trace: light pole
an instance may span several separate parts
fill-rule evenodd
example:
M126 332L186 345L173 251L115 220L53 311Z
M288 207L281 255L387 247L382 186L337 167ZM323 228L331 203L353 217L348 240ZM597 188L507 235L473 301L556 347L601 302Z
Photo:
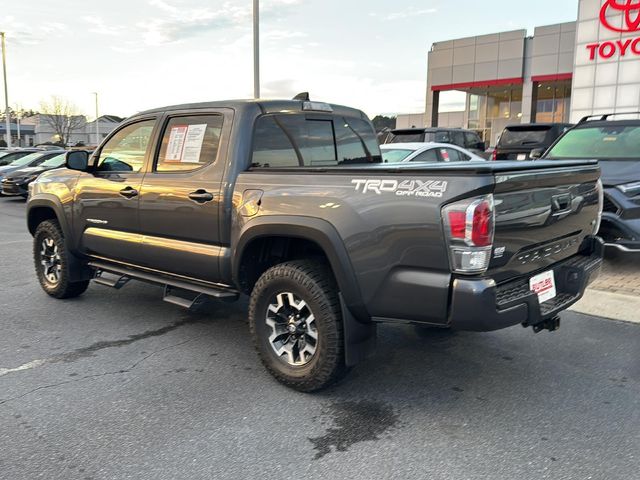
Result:
M6 143L8 148L12 147L11 146L11 139L10 116L7 81L6 62L6 55L5 36L5 32L0 32L0 36L2 51L2 62L3 66L4 86L5 106L6 122Z
M17 146L21 148L21 136L20 123L21 119L22 111L21 109L16 109L16 113L17 131Z
M95 96L95 117L96 115L95 124L96 145L96 149L98 147L100 143L99 128L99 113L98 92L92 92Z
M253 0L253 30L254 76L254 98L260 98L260 72L259 49L259 0Z

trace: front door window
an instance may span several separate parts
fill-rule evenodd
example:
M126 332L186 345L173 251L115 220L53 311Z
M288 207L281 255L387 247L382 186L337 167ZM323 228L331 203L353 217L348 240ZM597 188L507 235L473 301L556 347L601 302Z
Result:
M117 132L104 146L101 150L97 168L97 171L108 172L123 172L136 173L140 171L144 163L144 159L149 145L155 120L147 120L126 126Z

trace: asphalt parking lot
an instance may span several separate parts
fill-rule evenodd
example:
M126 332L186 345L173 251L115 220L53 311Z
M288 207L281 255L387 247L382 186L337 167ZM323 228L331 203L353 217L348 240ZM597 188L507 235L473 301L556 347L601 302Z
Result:
M212 303L196 314L162 302L160 288L134 283L119 291L93 284L83 297L67 301L50 300L40 289L33 274L30 238L24 224L24 201L0 197L0 263L3 273L0 301L0 479L211 479L264 478L541 479L637 479L640 463L640 326L572 313L565 314L560 332L535 334L519 327L489 334L419 332L411 327L382 327L377 353L371 360L355 368L344 382L320 394L306 395L283 388L264 371L250 345L244 303Z

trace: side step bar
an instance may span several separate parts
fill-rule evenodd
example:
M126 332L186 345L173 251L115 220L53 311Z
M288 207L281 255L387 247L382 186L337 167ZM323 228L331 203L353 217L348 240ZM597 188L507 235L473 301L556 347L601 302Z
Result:
M147 272L99 261L92 261L87 265L97 271L94 279L96 283L118 289L127 284L129 280L134 279L149 283L163 285L164 289L163 299L167 302L187 308L193 308L203 303L208 296L221 299L234 300L239 297L239 292L230 287L209 285L193 283L179 279L153 273ZM195 298L188 299L174 293L175 290L187 291L196 294ZM116 275L117 279L103 278L102 272Z
M122 275L115 279L113 279L102 277L102 270L97 270L94 279L95 283L116 289L120 289L126 285L129 281L130 277Z
M163 301L185 308L191 310L195 309L203 304L206 300L208 295L197 293L194 298L190 299L173 293L174 288L169 285L165 285L163 295Z

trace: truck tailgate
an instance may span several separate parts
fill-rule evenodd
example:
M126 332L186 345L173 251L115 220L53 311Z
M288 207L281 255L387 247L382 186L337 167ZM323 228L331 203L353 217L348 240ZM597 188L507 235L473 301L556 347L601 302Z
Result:
M525 171L496 172L494 197L496 213L496 225L493 255L488 272L497 282L538 271L578 253L586 237L594 234L600 206L598 181L600 174L599 166L593 164L580 166L572 165L563 166L559 163L558 167Z

